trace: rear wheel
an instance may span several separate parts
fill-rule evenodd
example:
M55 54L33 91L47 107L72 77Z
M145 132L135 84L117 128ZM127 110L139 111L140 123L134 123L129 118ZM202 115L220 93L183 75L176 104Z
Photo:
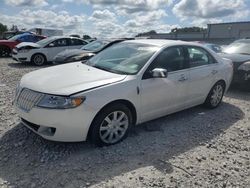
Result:
M32 63L33 63L38 66L41 66L45 64L46 62L46 57L42 54L34 54L32 57L32 61L31 59Z
M0 57L9 57L11 53L11 49L9 47L5 46L0 46Z
M125 138L127 137L129 129L132 123L132 116L130 111L125 105L121 104L115 104L105 108L105 109L98 113L93 122L91 126L90 135L91 140L95 145L100 146L110 145L115 144L121 141Z
M225 88L225 84L221 81L219 82L217 82L210 91L205 102L205 105L210 108L214 108L218 107L222 100L224 94Z

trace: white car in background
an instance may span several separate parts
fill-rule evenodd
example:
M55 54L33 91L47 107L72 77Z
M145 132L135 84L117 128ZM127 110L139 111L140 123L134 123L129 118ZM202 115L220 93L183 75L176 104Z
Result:
M22 123L39 135L46 139L57 141L84 141L89 137L94 144L101 146L118 143L126 137L131 126L136 125L172 113L198 105L203 104L211 108L215 108L221 103L224 93L228 88L232 79L233 68L230 60L224 59L205 47L195 43L165 40L133 40L115 44L101 52L84 63L80 62L71 63L42 69L26 74L21 80L18 86L15 101L17 111L21 118Z
M59 53L67 49L78 49L87 44L88 42L79 38L72 37L58 36L53 36L55 37L50 37L42 40L36 43L26 42L21 43L16 46L13 50L12 53L12 58L17 61L20 62L31 62L35 64L36 65L40 66L47 62L52 62L54 57L55 56Z

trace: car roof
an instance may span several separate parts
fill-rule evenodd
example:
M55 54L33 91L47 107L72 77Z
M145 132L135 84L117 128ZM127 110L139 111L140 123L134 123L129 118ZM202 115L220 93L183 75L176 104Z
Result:
M47 37L50 38L52 40L64 38L73 39L77 39L84 40L82 39L77 37L65 36L50 36L52 37Z
M176 45L187 45L202 46L202 45L192 42L188 42L179 40L173 40L157 39L137 39L135 40L130 40L122 42L124 43L130 43L145 44L152 45L160 47Z

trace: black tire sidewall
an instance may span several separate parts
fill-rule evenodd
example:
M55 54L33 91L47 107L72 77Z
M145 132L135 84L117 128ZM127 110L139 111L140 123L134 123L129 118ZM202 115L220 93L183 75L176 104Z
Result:
M32 57L32 63L37 66L41 66L45 64L46 63L46 59L44 55L42 54L34 54ZM42 56L43 58L43 63L41 64L36 64L34 60L36 56Z
M10 57L11 55L11 49L10 48L5 46L1 46L0 49L0 57Z
M222 82L220 81L218 82L213 86L208 95L205 102L206 107L213 109L214 108L218 107L220 105L224 95L225 89L225 84ZM211 97L213 93L214 88L218 85L221 85L223 89L222 97L221 98L219 103L215 106L211 104Z
M92 143L99 147L104 146L113 145L118 143L125 139L127 137L132 124L132 116L130 111L128 107L127 107L123 104L117 103L119 104L113 104L106 107L97 114L93 121L91 125L90 132L90 139ZM129 122L128 128L126 132L122 138L116 142L111 144L106 143L101 140L99 133L100 127L104 119L108 115L115 111L121 111L125 113L128 116Z

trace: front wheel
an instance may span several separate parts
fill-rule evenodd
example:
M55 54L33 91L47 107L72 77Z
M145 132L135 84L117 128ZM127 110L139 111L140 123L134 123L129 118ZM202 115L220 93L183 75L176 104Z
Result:
M132 123L132 116L130 111L125 105L121 104L115 104L107 107L99 113L98 114L94 120L91 126L90 138L92 142L93 143L98 146L112 145L117 143L121 141L128 136L128 131Z
M222 100L224 94L225 88L225 86L223 82L217 82L210 91L205 102L205 105L209 108L214 108L218 107Z
M36 54L32 56L32 63L33 63L38 66L41 66L45 64L46 63L46 59L44 55L40 54Z

